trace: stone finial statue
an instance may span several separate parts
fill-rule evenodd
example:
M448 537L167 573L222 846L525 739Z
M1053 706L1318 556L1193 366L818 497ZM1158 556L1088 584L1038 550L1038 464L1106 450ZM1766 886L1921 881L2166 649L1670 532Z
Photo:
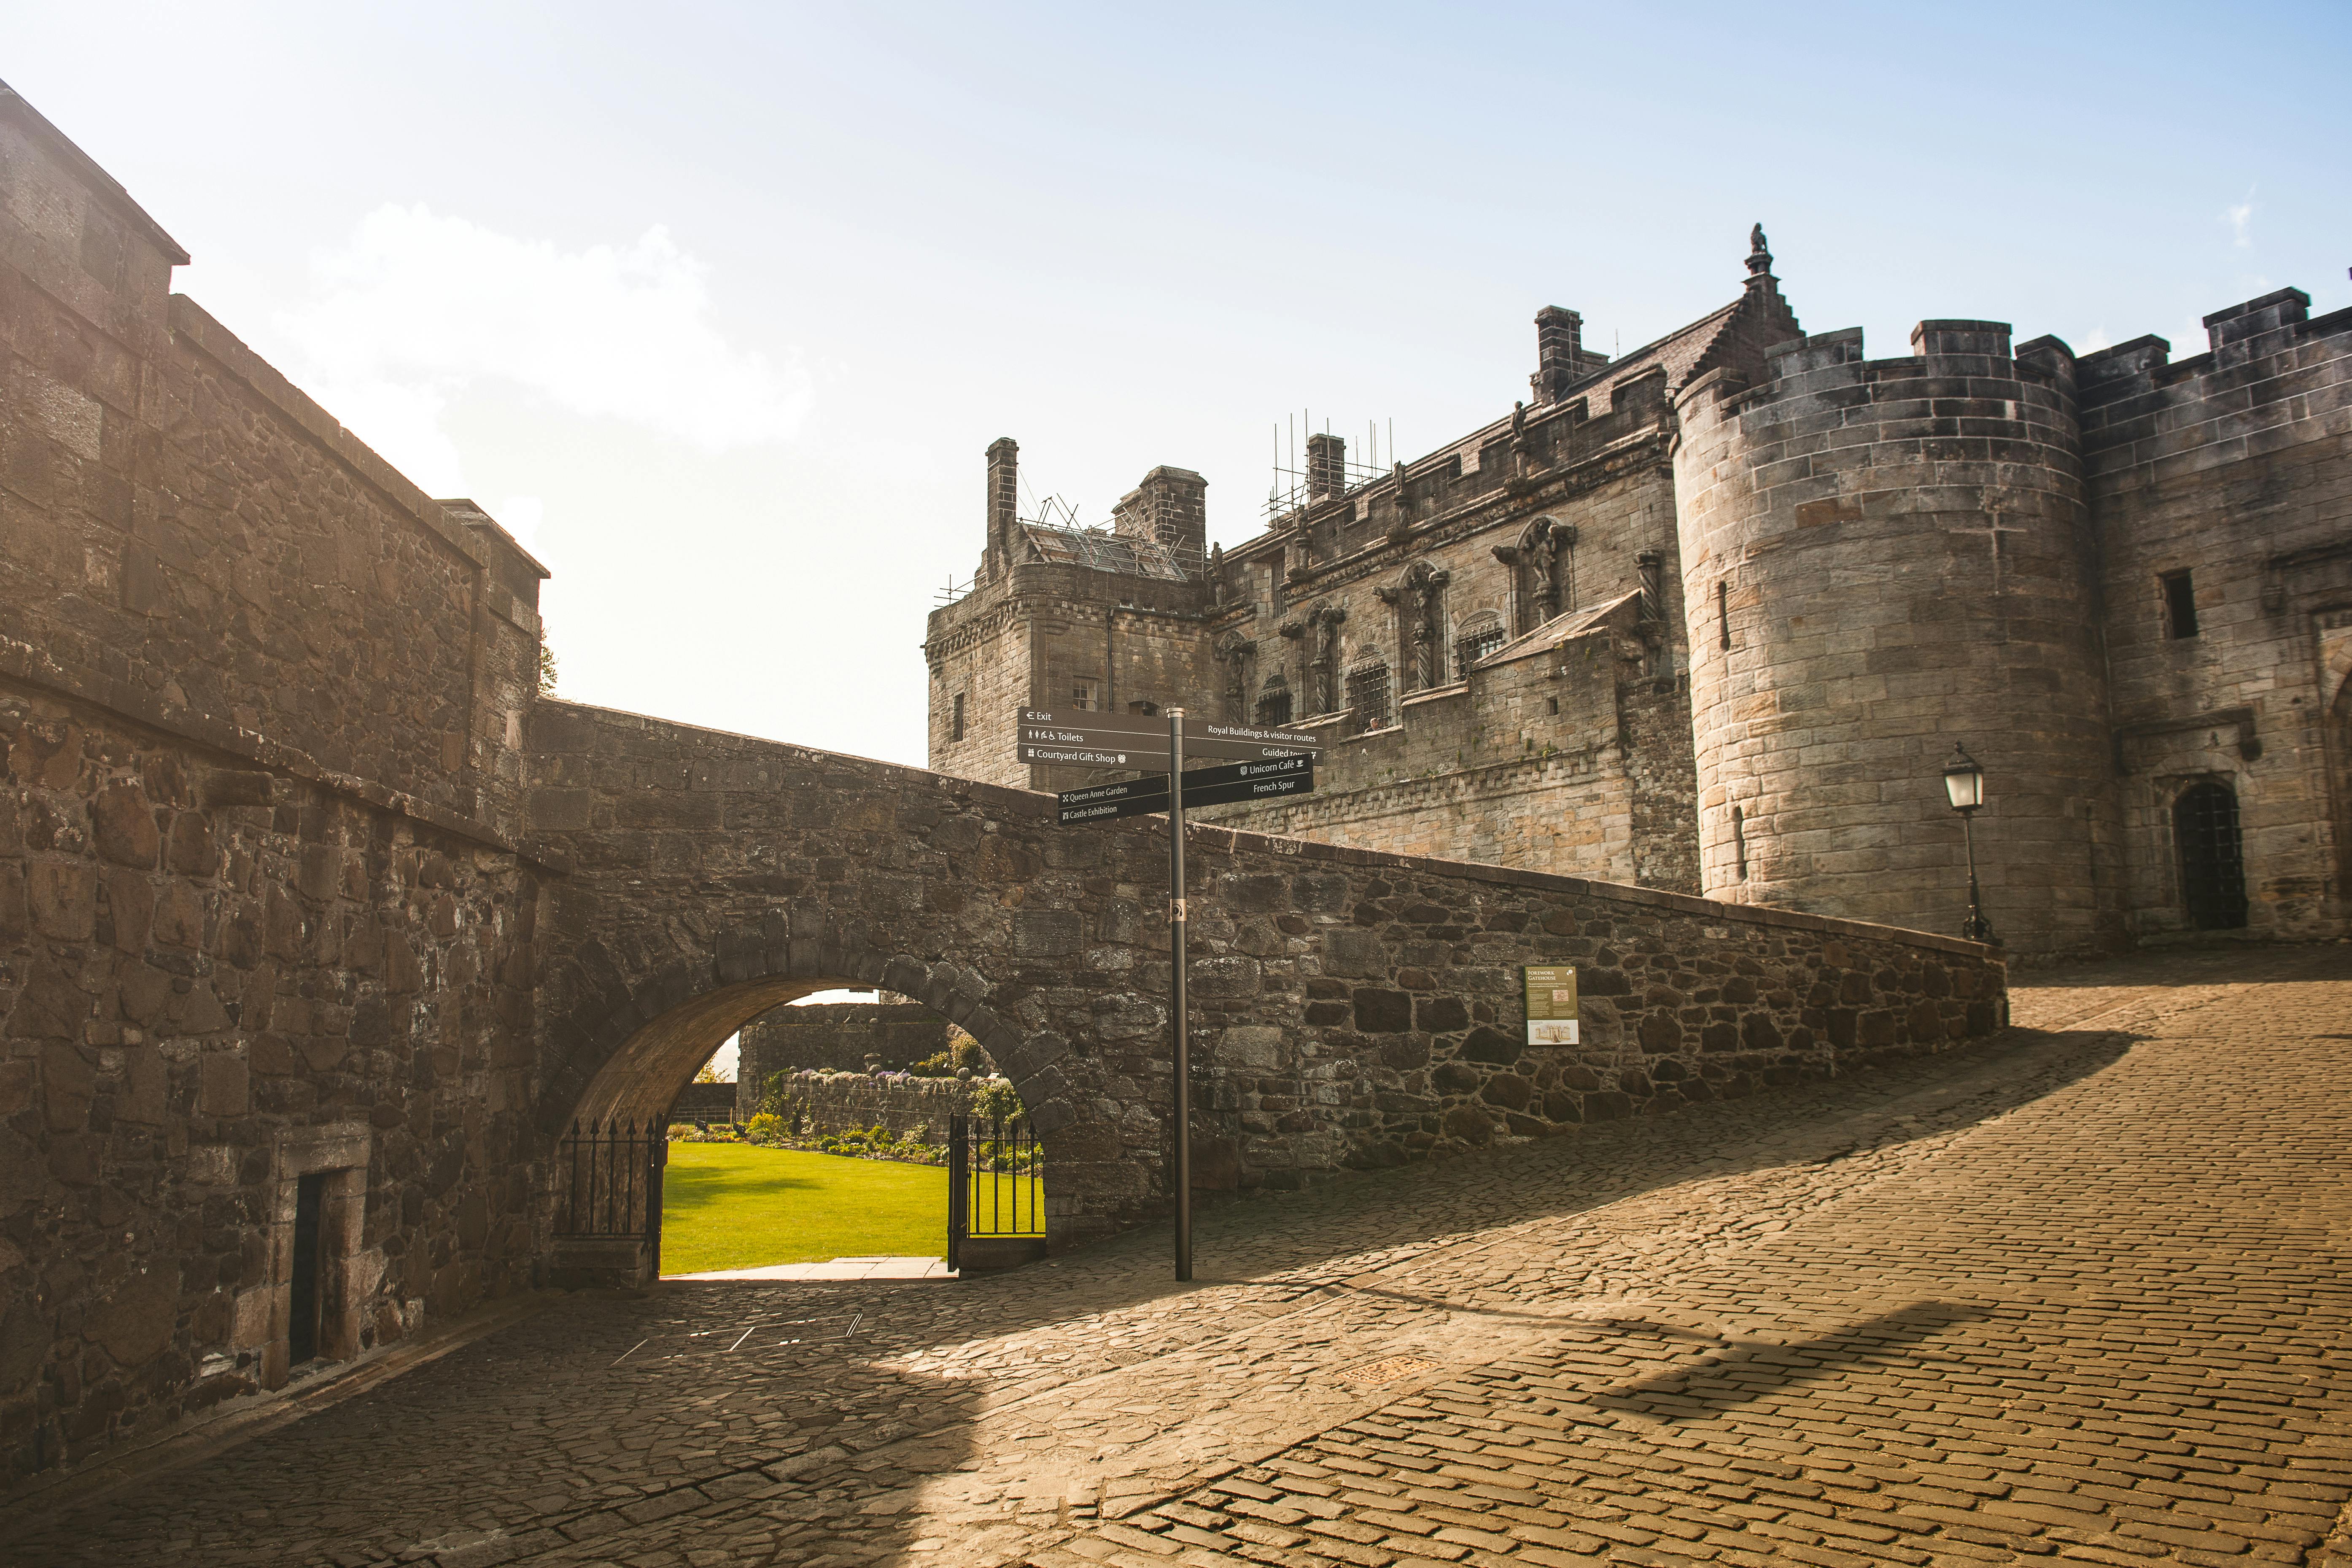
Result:
M1773 258L1768 248L1765 233L1759 222L1751 230L1751 250L1746 263L1751 286L1759 286L1769 277Z
M1769 254L1765 232L1759 221L1751 228L1751 254Z

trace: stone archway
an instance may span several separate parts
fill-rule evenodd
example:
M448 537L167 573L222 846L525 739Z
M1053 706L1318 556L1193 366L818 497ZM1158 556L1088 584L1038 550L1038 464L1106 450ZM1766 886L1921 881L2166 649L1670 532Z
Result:
M768 944L764 925L724 928L696 958L676 960L622 985L620 999L602 1019L574 1019L567 1051L540 1107L539 1121L550 1153L543 1194L556 1279L566 1284L642 1285L659 1275L666 1113L698 1068L732 1034L771 1009L824 990L874 986L908 994L971 1034L1006 1070L1028 1058L1020 1037L986 1005L987 982L971 972L855 943L807 940ZM608 1173L616 1158L631 1174L625 1183L632 1233L583 1236L556 1224L577 1198L583 1150L593 1173L600 1151ZM1013 1084L1051 1162L1046 1110L1061 1110L1049 1125L1065 1126L1067 1111L1040 1094L1050 1083L1032 1074Z
M565 1030L573 1041L543 1095L538 1118L541 1131L553 1137L575 1121L642 1120L662 1114L710 1052L753 1018L804 996L833 988L882 988L912 997L971 1033L1009 1074L1029 1058L1020 1036L986 1005L986 979L950 963L927 964L913 956L821 942L786 942L772 953L754 930L736 930L715 942L705 964L668 965L625 986L623 998L606 1017ZM1047 1116L1048 1105L1031 1102L1041 1085L1015 1079L1016 1091L1040 1124L1067 1121Z

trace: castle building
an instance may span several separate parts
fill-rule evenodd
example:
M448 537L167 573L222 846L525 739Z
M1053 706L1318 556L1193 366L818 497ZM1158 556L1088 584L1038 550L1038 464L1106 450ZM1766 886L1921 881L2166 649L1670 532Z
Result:
M1983 766L1988 801L1973 823L1985 914L2012 952L2030 959L2225 932L2276 940L2344 935L2352 920L2352 310L2311 319L2307 294L2289 288L2207 316L2206 352L2178 361L2156 336L2080 355L2052 336L2015 345L2004 322L1923 321L1902 358L1867 359L1859 329L1807 336L1780 291L1759 226L1738 297L1675 332L1614 360L1582 348L1576 311L1542 310L1529 397L1490 424L1383 475L1350 470L1339 438L1311 437L1304 482L1262 533L1229 550L1207 548L1204 479L1184 468L1154 468L1100 530L1022 520L1013 441L989 448L987 547L971 588L929 617L929 763L939 771L1045 790L1104 775L1016 763L1010 726L1017 706L1192 714L1306 726L1327 737L1315 795L1202 814L1229 826L1413 854L1485 861L1948 932L1969 915L1965 839L1941 775L1958 746Z

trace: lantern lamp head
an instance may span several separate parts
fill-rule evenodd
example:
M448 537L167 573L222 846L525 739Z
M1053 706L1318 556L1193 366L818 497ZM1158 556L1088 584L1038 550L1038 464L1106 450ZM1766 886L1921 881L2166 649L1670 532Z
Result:
M1954 756L1942 772L1952 809L1966 814L1979 809L1984 803L1984 784L1982 768L1963 749L1956 745Z

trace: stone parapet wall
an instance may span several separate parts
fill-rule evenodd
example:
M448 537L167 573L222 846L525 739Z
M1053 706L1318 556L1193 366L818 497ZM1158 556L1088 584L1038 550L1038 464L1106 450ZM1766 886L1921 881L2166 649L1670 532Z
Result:
M745 1026L739 1037L738 1120L749 1119L771 1075L814 1070L863 1074L870 1056L885 1069L904 1068L948 1049L950 1027L947 1019L915 1003L870 1004L806 1004L777 1009Z
M817 1131L844 1131L880 1125L899 1138L923 1129L927 1142L937 1143L945 1140L949 1116L969 1112L973 1093L991 1079L924 1079L898 1074L866 1074L801 1072L790 1075L782 1084L790 1115L794 1111L806 1115L809 1127Z

